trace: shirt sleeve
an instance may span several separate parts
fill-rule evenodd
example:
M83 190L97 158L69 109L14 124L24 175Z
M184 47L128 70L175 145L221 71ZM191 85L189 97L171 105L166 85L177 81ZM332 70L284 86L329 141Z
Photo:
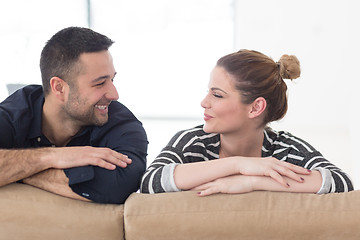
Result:
M13 148L14 144L14 130L13 132L14 127L10 120L10 119L7 113L0 107L0 127L1 131L0 138L0 148Z
M322 179L322 184L320 190L316 193L319 194L324 194L330 192L331 186L331 172L329 170L321 168L319 168L315 169L317 170L321 173Z
M218 151L217 147L219 142L219 136L216 134L209 134L204 132L202 125L196 127L180 131L174 135L165 148L160 153L157 157L148 167L144 175L143 174L140 190L143 193L156 193L182 191L176 185L174 179L174 171L177 165L214 159L218 158Z
M354 190L350 177L338 167L323 157L323 155L307 142L286 132L278 132L281 134L276 134L273 132L268 131L269 135L264 135L270 144L268 144L268 149L272 148L273 156L278 159L286 161L293 164L301 166L307 169L320 171L322 178L322 185L317 194L340 192L346 192Z
M339 168L332 163L325 159L320 152L316 151L311 152L307 152L303 151L302 153L304 157L300 157L301 153L288 154L288 161L294 164L299 165L311 170L316 170L320 172L322 177L322 185L318 193L319 194L339 192L347 192L353 190L353 185L351 180L349 176Z
M108 130L107 132L96 145L98 147L107 147L126 155L133 161L125 168L118 167L114 170L110 170L95 166L88 166L77 168L72 168L64 171L69 179L69 185L74 192L95 202L104 203L111 203L120 204L124 203L128 196L139 189L141 177L145 170L146 165L147 145L148 143L145 131L140 122L136 121L124 124L120 124Z
M178 189L175 183L173 174L176 166L183 163L184 158L182 152L170 146L166 146L161 152L158 156L150 165L143 176L141 185L140 190L143 193L158 193L167 192L182 191Z

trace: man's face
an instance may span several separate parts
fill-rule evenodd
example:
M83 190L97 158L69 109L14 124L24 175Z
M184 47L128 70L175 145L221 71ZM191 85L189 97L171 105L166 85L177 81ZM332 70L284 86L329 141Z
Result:
M118 94L113 82L113 80L116 74L111 55L107 50L99 52L91 53L84 53L80 55L79 61L81 70L78 76L71 81L75 84L69 84L69 93L64 105L63 109L69 120L73 121L80 126L86 126L90 125L103 126L108 120L108 107L111 102L118 99Z

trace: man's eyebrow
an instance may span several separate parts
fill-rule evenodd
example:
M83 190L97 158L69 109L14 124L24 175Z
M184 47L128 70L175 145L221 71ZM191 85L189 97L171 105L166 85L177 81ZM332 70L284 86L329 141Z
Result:
M116 75L117 74L116 71L113 77L112 77L109 75L107 75L101 76L97 78L92 80L93 83L104 80L105 79L110 79L108 78L113 79Z
M226 94L229 94L227 92L219 88L214 87L209 90L216 91L220 91Z

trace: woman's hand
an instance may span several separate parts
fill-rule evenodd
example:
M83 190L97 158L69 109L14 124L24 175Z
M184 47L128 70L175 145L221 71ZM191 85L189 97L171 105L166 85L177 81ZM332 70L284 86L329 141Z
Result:
M253 182L252 180L253 176L235 175L231 176L230 176L217 179L211 182L206 183L199 186L191 190L195 190L198 191L198 195L201 196L206 196L217 193L245 193L250 192L254 190Z
M285 187L277 182L273 178L266 176L255 176L235 175L219 178L213 181L200 185L191 190L197 190L199 196L205 196L217 193L244 193L261 190L268 191L291 192L314 193L318 192L321 187L322 183L322 177L319 171L313 170L310 175L301 175L306 180L302 182L296 181L287 177L283 177L290 182L290 186Z
M285 179L284 177L287 177L301 183L305 180L298 174L305 175L310 175L311 171L302 167L289 163L282 161L272 157L266 158L261 158L239 157L231 157L236 158L237 162L237 168L239 173L243 175L250 176L266 176L270 177L285 187L289 187L289 183Z

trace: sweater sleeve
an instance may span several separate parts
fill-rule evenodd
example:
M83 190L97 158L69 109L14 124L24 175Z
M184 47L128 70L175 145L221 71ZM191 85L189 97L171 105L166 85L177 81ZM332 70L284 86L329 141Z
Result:
M183 154L175 148L169 147L165 147L155 160L150 164L142 178L140 190L143 193L155 193L168 192L181 191L177 187L175 183L173 174L175 169L176 165L183 163Z
M319 194L338 192L346 192L354 190L350 177L338 167L326 159L325 159L323 155L307 142L286 132L276 132L271 129L267 129L265 133L265 145L264 143L265 154L270 154L277 159L301 166L307 169L320 171L322 178L322 185L318 193Z
M339 168L327 160L322 156L320 152L316 151L309 156L304 159L302 164L305 168L313 170L317 170L321 173L323 182L321 188L318 193L319 194L339 192L346 192L354 190L353 186L352 181L348 175Z

